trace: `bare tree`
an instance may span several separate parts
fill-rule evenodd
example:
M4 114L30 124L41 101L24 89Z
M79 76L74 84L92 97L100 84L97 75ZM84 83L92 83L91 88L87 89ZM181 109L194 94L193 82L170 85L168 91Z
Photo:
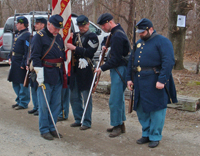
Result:
M116 23L120 23L126 32L129 39L132 44L133 30L133 23L134 13L136 10L137 16L137 22L142 18L149 18L153 23L154 27L159 34L166 36L168 35L170 40L173 42L175 53L176 60L176 64L175 69L183 69L183 54L185 49L184 47L185 43L193 46L187 46L186 50L195 51L199 50L199 44L198 42L200 38L198 34L199 30L200 20L200 0L192 0L195 4L195 10L193 8L194 4L190 1L182 0L134 0L71 0L72 12L78 15L84 14L91 20L96 23L98 17L103 13L108 12L112 14ZM0 6L0 25L3 26L7 18L13 15L15 8L17 11L17 13L26 13L34 10L37 11L47 11L47 5L50 4L52 5L52 0L3 0ZM176 27L176 19L179 14L183 15L187 15L187 28L180 28ZM185 41L185 35L187 29L192 31L191 38ZM194 11L189 11L192 9Z
M177 18L178 15L184 15L186 16L190 10L192 10L194 6L194 4L192 1L178 0L169 0L169 25L168 29L169 29L168 35L169 33L169 38L171 41L174 47L175 57L175 64L174 69L181 70L179 69L184 69L183 62L184 51L185 45L185 37L187 28L185 26L184 28L176 26Z

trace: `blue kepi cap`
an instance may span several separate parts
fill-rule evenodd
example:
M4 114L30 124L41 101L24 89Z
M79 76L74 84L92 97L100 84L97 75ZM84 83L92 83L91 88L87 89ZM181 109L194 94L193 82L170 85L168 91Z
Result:
M101 15L100 15L97 21L97 24L102 25L109 22L109 21L113 19L113 16L109 13L105 13Z
M60 15L56 14L54 15L53 15L49 18L49 22L53 24L55 28L60 29L64 28L63 27L63 19Z
M77 17L76 22L77 20L77 25L80 26L86 25L89 21L89 20L85 15L81 15Z
M19 16L17 19L17 23L21 23L28 24L28 19L27 18L23 16Z
M141 33L145 31L146 30L150 29L152 26L153 28L153 26L152 22L148 19L146 18L141 19L136 25L137 29L136 31L137 33Z
M35 20L36 18L36 23L44 23L46 25L47 24L47 20L43 17L36 17Z

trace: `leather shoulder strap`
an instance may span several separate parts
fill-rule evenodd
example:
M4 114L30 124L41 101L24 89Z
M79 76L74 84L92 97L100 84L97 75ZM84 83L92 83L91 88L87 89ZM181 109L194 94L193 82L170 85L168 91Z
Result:
M16 37L17 39L23 35L24 34L29 32L30 31L26 31L22 32L19 36Z
M50 47L49 47L44 55L41 59L42 61L44 58L49 52L53 46L53 45L55 42L56 36L55 36L51 43Z

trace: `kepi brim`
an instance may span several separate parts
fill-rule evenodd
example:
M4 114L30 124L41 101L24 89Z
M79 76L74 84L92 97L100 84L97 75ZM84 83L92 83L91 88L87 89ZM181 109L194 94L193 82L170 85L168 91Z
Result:
M137 29L136 32L137 33L142 33L146 30L141 29Z

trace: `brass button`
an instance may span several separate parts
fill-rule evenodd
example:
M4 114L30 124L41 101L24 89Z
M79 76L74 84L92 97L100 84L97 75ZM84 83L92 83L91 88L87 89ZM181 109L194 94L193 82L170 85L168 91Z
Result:
M141 56L138 57L141 58Z
M142 51L139 52L142 53Z
M141 60L138 60L138 64L140 61Z
M140 48L143 49L143 47Z
M137 76L140 77L140 75Z
M142 44L145 45L145 43Z

